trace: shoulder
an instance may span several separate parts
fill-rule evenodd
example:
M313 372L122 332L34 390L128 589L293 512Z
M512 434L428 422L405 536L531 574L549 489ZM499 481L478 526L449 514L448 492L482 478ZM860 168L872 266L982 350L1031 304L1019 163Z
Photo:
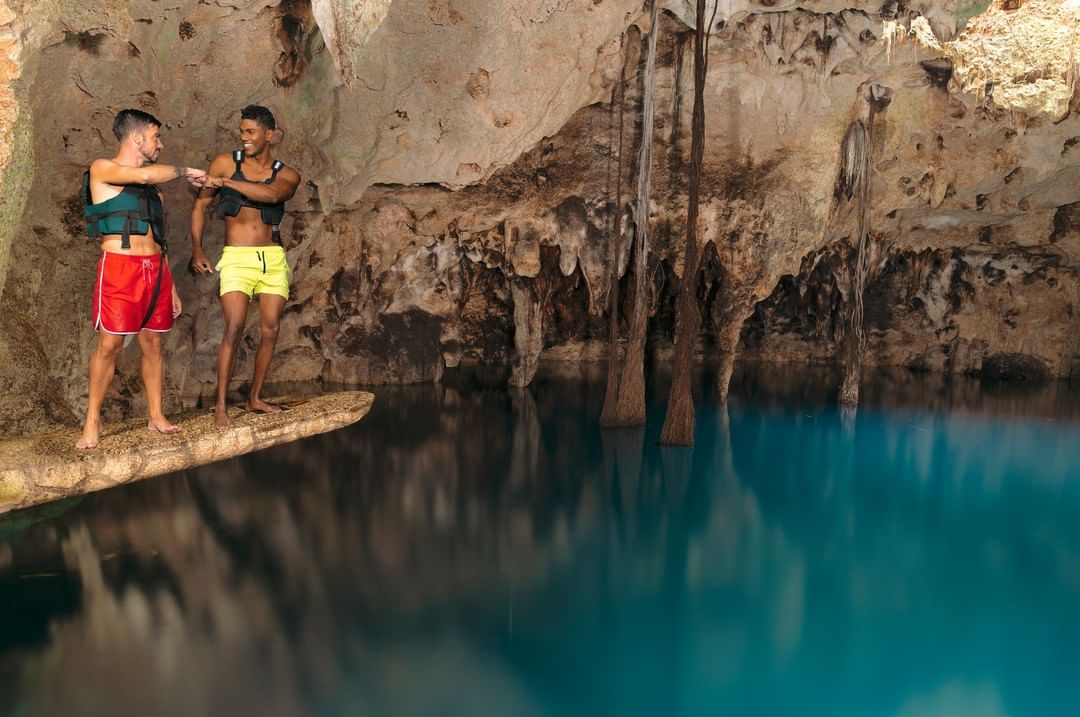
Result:
M285 164L280 171L280 176L288 181L295 183L299 183L300 179L300 174L296 170Z
M231 153L224 153L216 156L210 164L209 169L211 174L219 174L223 171L227 171L227 173L231 173L235 163Z
M100 158L91 162L89 169L92 175L108 170L116 166L115 162L109 159Z
M90 163L88 174L89 183L95 184L118 185L124 183L124 172L130 169L132 169L119 164L111 159L97 159Z

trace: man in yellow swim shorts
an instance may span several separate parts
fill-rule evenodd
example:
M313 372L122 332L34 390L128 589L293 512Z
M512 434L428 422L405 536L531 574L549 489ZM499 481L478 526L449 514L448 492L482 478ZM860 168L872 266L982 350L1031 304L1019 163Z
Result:
M209 274L215 271L201 245L207 211L215 195L221 195L217 213L224 218L226 234L222 258L216 266L220 276L220 297L225 323L218 356L218 380L215 408L215 425L224 428L233 425L227 411L226 398L250 301L258 296L260 315L260 335L251 387L245 409L257 413L277 413L284 407L264 402L260 396L272 360L281 314L289 294L290 271L278 228L284 217L284 203L293 196L300 181L300 174L271 157L270 142L277 128L273 114L265 107L250 104L241 111L240 133L243 149L217 156L211 164L205 184L193 206L191 221L193 249L192 263L196 273Z

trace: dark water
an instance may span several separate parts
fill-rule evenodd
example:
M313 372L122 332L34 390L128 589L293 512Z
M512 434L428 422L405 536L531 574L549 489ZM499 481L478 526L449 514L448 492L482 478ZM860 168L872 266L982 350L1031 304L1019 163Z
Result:
M1064 384L1030 390L884 373L863 385L864 406L854 420L845 420L830 402L838 377L796 369L741 370L729 408L701 407L695 449L658 449L659 409L645 430L600 434L595 421L603 390L599 380L543 375L530 393L510 393L497 382L463 375L443 387L379 389L376 410L356 427L248 457L0 518L0 715L897 715L1051 716L1080 714L1080 393Z

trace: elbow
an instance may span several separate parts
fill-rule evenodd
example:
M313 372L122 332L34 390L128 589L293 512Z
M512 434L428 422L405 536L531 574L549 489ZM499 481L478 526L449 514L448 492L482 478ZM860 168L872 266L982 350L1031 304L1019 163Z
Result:
M267 187L265 199L261 200L266 203L275 204L285 201L286 197L286 193L273 187Z

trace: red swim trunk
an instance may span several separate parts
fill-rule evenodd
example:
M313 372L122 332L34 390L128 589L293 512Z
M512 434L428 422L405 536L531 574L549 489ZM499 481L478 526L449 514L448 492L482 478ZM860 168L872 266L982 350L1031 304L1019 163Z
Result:
M162 268L161 284L153 310L146 324L141 326L150 306L162 259L161 254L142 256L102 252L98 266L97 278L94 289L93 312L95 329L99 329L111 334L127 335L139 333L140 328L157 332L167 332L173 327L172 298L173 281L167 262Z

